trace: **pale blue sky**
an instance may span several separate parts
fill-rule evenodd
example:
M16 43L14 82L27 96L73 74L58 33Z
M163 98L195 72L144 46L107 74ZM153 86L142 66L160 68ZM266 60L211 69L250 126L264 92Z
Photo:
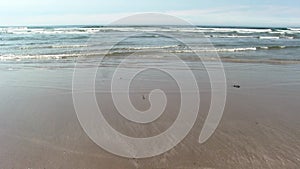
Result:
M211 0L146 0L59 0L0 0L0 25L50 25L95 24L107 24L122 17L141 12L158 12L173 15L179 17L197 25L220 25L243 26L300 26L300 0Z

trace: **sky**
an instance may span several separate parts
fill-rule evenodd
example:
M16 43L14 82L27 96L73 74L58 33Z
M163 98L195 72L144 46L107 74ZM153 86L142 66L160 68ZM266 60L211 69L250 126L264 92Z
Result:
M135 14L147 12L163 13L181 18L195 25L239 26L262 26L285 27L300 27L300 0L205 0L116 0L29 0L0 0L0 26L16 26L39 25L106 25L118 19Z

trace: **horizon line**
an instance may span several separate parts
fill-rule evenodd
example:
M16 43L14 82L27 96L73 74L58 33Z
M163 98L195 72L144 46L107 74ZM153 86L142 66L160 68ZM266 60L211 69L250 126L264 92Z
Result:
M184 25L174 24L175 25L169 24L170 25L152 24L122 24L118 25L100 24L44 24L38 25L40 24L32 25L28 24L30 25L0 25L0 27L57 27L61 26L61 27L80 26L90 26L109 27L148 27L170 26L189 27L206 27L225 28L256 28L260 29L267 28L300 28L300 26L260 26L242 25L218 25L202 24L187 25L189 24Z

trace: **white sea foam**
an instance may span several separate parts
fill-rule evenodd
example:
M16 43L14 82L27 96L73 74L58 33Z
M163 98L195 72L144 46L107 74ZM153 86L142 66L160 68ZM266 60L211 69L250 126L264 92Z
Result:
M151 49L161 49L174 48L179 46L177 45L169 45L165 46L148 46L140 47L136 47L126 48L129 50L136 50Z
M191 32L225 32L240 31L244 31L248 32L247 29L243 29L225 28L173 28L151 28L143 27L139 28L131 27L111 27L91 28L78 28L74 27L74 28L70 27L64 28L46 28L48 29L38 28L18 27L8 27L6 28L0 28L0 32L12 33L16 34L27 33L43 33L47 34L64 33L94 33L100 31L138 31L147 32L166 31L170 31ZM258 32L260 31L250 29L248 30L254 32Z
M296 48L300 46L259 46L257 47L253 47L235 48L215 48L207 49L189 50L184 50L186 49L180 50L175 50L172 52L179 53L184 53L201 52L237 52L248 51L265 50L272 50L290 48Z
M265 50L272 49L283 49L288 47L285 46L260 46L255 48L259 49L263 49Z
M280 37L276 36L260 36L259 39L280 39Z
M210 37L217 38L258 38L255 36L247 36L233 35L210 35L205 37L212 38Z
M1 55L0 58L1 61L14 60L32 59L59 59L74 58L88 56L103 56L103 53L75 53L73 54L54 54L36 55L15 55L13 54Z
M232 33L245 34L266 33L270 33L291 34L300 33L300 28L290 28L286 30L282 30L278 29L278 30L267 29L237 28L216 28L194 27L74 27L52 28L51 27L45 28L41 28L21 27L0 27L0 33L19 34L92 34L103 31L113 31L130 32L134 31L135 32L171 32L169 31L178 32L211 33Z
M18 48L23 49L36 49L51 48L75 48L88 47L88 45L47 45L43 46L39 45L37 46L22 46Z
M235 30L239 33L269 33L273 31L270 29L237 29Z
M296 31L300 31L300 28L288 28L289 30Z
M190 50L174 50L175 53L184 53L199 52L232 52L247 51L254 51L258 49L255 47L248 47L246 48L224 48L206 49Z

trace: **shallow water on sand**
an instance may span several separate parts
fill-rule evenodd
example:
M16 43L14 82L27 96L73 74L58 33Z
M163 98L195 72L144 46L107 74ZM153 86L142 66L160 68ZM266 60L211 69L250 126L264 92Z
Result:
M226 168L257 168L266 169L297 168L300 164L300 122L299 106L300 96L299 65L278 65L246 63L224 63L227 81L228 92L225 110L221 123L212 137L203 144L198 144L198 137L210 105L210 86L207 74L199 64L194 67L200 90L201 101L199 114L195 125L186 138L174 148L163 154L152 158L140 159L126 159L111 154L105 151L92 142L82 129L76 116L72 99L72 86L73 64L36 64L31 63L19 65L6 63L0 65L0 116L0 168L121 168ZM114 128L123 133L134 137L147 137L158 134L168 128L176 118L180 99L177 87L172 79L158 71L151 71L145 72L132 81L131 92L131 99L137 109L144 110L149 106L149 102L141 97L154 88L161 88L166 92L169 102L163 115L154 124L140 125L127 121L118 114L111 101L110 93L106 88L110 83L110 76L115 68L111 65L99 68L96 78L96 94L99 105L103 110L105 117ZM137 68L133 65L121 68L123 72L130 72ZM241 88L233 88L232 84L239 84ZM171 65L160 62L162 67ZM87 69L89 63L79 69ZM180 73L181 69L170 69ZM118 79L123 82L128 79ZM80 92L94 92L92 91L76 91ZM214 61L207 64L214 65ZM83 76L82 81L87 78Z

